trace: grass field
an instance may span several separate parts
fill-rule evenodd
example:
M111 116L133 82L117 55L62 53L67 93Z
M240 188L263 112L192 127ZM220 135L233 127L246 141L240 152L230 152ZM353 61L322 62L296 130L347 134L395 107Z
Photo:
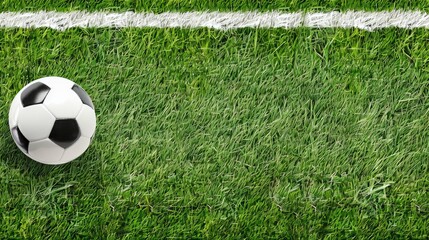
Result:
M420 29L410 30L387 29L371 32L352 29L245 29L230 31L217 31L206 29L73 29L61 32L48 29L0 29L0 115L1 123L0 156L0 238L61 239L162 239L166 238L245 239L396 239L425 239L429 237L429 163L429 31ZM27 159L14 144L7 125L8 106L19 89L32 80L50 75L67 77L79 83L92 96L98 116L98 128L93 144L81 158L69 164L58 166L45 166ZM29 3L30 9L69 9L63 1L47 1L50 5ZM230 7L225 1L203 5L193 0L189 7L179 7L178 10L199 9L221 6L224 10ZM8 10L22 7L23 1L4 1L1 8ZM255 9L261 5L242 0L230 4ZM408 7L426 9L429 3L416 1ZM270 1L266 9L283 6L283 1ZM332 1L326 6L343 8L342 1ZM96 8L81 1L72 5L90 9ZM125 2L116 5L106 1L107 6L125 6ZM389 10L388 0L380 5ZM406 6L406 1L397 1L398 6Z

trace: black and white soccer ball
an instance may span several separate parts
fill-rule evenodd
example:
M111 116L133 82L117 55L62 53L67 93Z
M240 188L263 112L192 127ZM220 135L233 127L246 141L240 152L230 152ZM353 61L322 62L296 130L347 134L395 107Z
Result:
M85 152L89 146L95 132L96 126L96 118L94 106L90 97L80 86L67 79L59 77L46 77L34 81L25 86L15 97L11 105L9 116L9 124L12 136L16 144L22 152L32 159L41 163L54 165L66 163L75 159Z

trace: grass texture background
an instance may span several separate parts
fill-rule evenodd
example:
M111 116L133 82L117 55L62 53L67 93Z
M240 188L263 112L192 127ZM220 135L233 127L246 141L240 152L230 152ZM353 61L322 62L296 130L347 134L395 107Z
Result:
M429 127L428 123L429 51L429 31L388 29L372 32L350 29L313 30L309 29L245 29L230 31L217 31L205 29L73 29L62 32L46 29L31 30L15 29L0 29L0 116L2 120L0 144L0 238L98 239L177 238L319 239L358 238L390 239L395 238L427 238L429 221L428 187ZM34 79L50 75L62 76L76 81L92 96L98 116L98 128L92 145L80 159L62 166L44 166L27 159L14 145L7 126L8 106L19 89ZM19 1L4 1L3 10L21 7ZM280 7L280 1L272 1L270 6ZM51 7L67 6L60 1ZM199 9L196 0L190 9ZM76 2L78 6L87 7L84 2Z

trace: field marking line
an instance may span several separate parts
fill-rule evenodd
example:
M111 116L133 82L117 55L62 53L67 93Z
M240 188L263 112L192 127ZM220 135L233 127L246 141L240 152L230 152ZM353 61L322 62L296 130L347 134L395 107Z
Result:
M48 11L30 12L0 12L0 27L5 28L50 28L58 30L64 30L75 27L84 28L141 28L145 27L162 28L210 28L223 30L243 28L296 28L300 27L317 28L356 28L371 31L378 29L394 27L407 29L422 28L429 28L429 14L418 11L404 11L397 10L393 11L367 12L363 11L329 12L311 12L307 13L301 12L280 12L276 11L266 12L180 12L151 13L144 12L140 13L128 12L117 13L113 12L87 12L83 11L61 12Z

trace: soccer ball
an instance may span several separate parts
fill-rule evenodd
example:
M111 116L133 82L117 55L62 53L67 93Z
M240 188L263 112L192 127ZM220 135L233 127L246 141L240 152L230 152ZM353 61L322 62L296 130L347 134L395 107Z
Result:
M67 79L59 77L46 77L34 81L25 86L15 97L11 105L9 113L9 125L12 136L16 144L22 152L32 159L40 163L54 165L66 163L75 159L85 152L89 146L95 132L96 124L96 117L93 103L88 94L78 85Z

